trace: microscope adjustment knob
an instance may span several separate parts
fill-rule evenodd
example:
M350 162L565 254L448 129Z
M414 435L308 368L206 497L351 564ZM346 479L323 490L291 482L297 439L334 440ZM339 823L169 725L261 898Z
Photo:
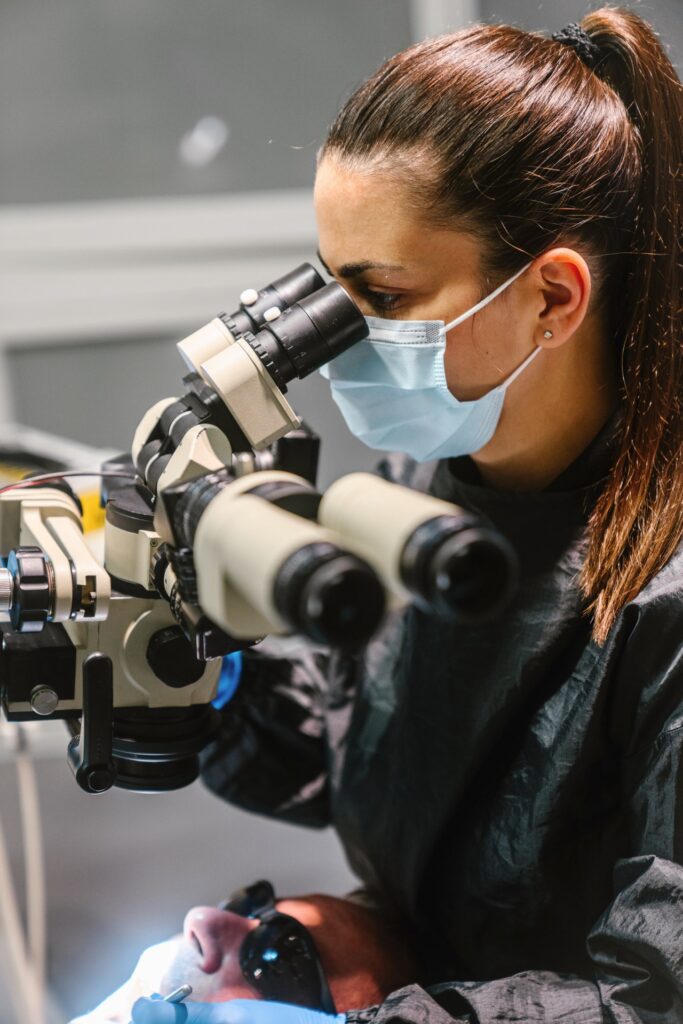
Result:
M192 549L187 547L168 548L169 560L177 578L179 595L184 600L196 605L198 601L198 586L196 568Z
M31 707L34 713L42 717L46 717L53 714L56 711L59 704L59 697L55 690L46 685L38 685L31 690L30 701Z
M250 333L243 335L244 339L255 353L279 389L285 394L287 390L286 381L280 373L280 369L273 358L271 353L263 342L262 333L265 337L266 332L260 332L256 335ZM269 322L273 321L272 316Z
M40 632L52 612L52 573L50 564L39 547L33 546L22 546L11 551L7 560L7 568L14 579L14 590L10 616L13 629L18 632Z
M147 660L154 674L166 685L177 688L197 682L205 671L206 663L196 658L193 646L187 638L180 626L171 625L155 632L150 639L147 649Z
M4 567L0 567L0 614L9 615L12 607L14 592L14 580L10 571Z

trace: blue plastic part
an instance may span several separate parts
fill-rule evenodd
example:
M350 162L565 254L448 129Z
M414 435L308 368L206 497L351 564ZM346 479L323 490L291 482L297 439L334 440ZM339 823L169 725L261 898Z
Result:
M238 651L226 656L223 660L222 669L219 679L217 695L212 702L213 707L219 710L226 706L234 695L238 687L242 671L242 652Z

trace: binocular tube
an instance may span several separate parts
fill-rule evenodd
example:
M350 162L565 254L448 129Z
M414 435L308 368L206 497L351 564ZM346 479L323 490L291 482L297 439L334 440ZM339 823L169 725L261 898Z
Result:
M516 578L516 556L511 546L499 533L483 524L479 518L450 503L387 481L373 474L355 473L338 479L323 495L319 510L319 520L323 526L335 531L353 551L374 567L398 602L411 600L432 613L473 622L492 616L508 603Z

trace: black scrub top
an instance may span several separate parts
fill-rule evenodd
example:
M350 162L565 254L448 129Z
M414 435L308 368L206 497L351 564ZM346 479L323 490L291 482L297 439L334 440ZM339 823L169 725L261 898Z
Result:
M379 470L391 480L414 486L481 514L508 538L520 558L520 587L506 610L492 621L473 626L444 621L411 607L393 614L363 654L352 657L308 648L292 639L246 654L239 692L223 710L222 733L203 759L203 779L215 793L243 808L306 826L335 826L351 865L372 900L408 935L422 966L420 976L379 1005L348 1013L349 1024L552 1022L567 1024L683 1021L683 551L678 554L621 613L604 646L593 642L576 583L585 554L587 518L611 461L614 429L611 423L555 482L540 493L501 492L483 486L469 457L421 466L402 456L390 456Z

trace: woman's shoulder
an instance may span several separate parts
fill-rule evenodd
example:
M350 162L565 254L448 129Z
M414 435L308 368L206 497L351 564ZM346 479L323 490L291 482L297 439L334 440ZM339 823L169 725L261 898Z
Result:
M657 661L661 665L665 660L674 661L683 668L683 562L683 544L681 544L666 564L624 606L612 630L612 638L616 643L616 647L629 656L638 651L638 659L641 663Z
M659 609L669 608L678 615L680 621L683 621L683 543L681 543L669 561L649 580L638 594L629 604L635 608L655 612ZM683 645L683 630L680 637Z
M652 751L665 737L679 732L683 726L683 544L667 563L624 608L613 631L617 670L616 677L618 698L614 703L612 714L618 722L621 733L629 737L627 747L630 752Z

